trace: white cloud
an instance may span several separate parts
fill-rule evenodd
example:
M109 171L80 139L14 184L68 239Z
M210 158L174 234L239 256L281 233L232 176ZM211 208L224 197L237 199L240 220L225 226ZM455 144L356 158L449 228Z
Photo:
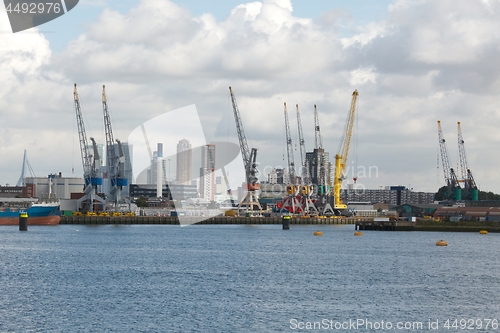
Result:
M350 72L351 78L349 83L353 86L360 86L364 84L369 83L375 84L376 80L377 74L375 73L373 68L360 68Z

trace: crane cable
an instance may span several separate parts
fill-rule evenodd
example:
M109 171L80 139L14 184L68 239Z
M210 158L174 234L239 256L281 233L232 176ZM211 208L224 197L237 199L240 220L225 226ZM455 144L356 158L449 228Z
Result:
M355 117L355 127L353 135L354 137L354 156L353 167L354 169L352 171L354 184L357 181L358 177L357 173L358 169L358 133L357 135L358 129L358 122L359 124L358 117L358 113L360 112L356 112ZM355 106L359 109L359 105Z

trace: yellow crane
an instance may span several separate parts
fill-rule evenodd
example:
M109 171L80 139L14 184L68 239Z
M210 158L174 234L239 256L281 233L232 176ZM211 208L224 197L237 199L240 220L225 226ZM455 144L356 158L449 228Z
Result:
M347 205L342 202L340 194L342 182L345 178L345 174L351 140L353 132L353 127L355 119L357 96L358 98L358 92L356 89L352 94L351 105L342 138L339 147L339 151L335 157L334 186L334 210L336 214L340 215L342 211L347 209Z

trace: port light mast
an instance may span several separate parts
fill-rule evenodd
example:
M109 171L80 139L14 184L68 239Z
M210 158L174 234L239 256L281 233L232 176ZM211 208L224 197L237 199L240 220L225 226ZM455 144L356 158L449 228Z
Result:
M478 189L474 179L471 171L468 166L465 148L463 137L461 129L461 123L457 122L458 141L458 145L460 162L461 173L462 179L464 183L463 195L463 199L477 201L478 199Z
M340 194L342 183L346 176L345 173L351 141L352 137L356 111L358 92L356 89L352 94L351 104L341 141L340 143L338 152L335 157L334 187L334 210L336 214L340 214L342 211L347 209L347 205L342 202Z
M103 108L106 143L107 155L108 177L110 180L110 192L109 201L115 203L115 208L116 210L119 202L123 201L121 193L123 186L127 186L128 182L127 178L124 177L124 169L125 159L122 145L119 139L116 140L116 148L115 145L115 141L113 135L106 94L105 85L103 85L102 92L102 104Z
M448 151L446 146L446 142L441 128L441 123L438 119L438 135L440 150L441 158L442 162L445 181L447 185L447 199L455 200L457 201L461 200L461 188L457 179L455 171L451 166L449 159Z
M258 174L256 156L257 158L257 149L253 148L249 150L243 126L241 117L234 94L231 87L229 87L235 120L243 162L245 169L247 189L247 194L239 204L238 207L238 212L244 206L248 212L248 210L254 211L253 210L256 205L260 216L262 209L258 201L257 192L260 188L260 184L258 184Z
M79 209L82 202L88 201L88 211L93 212L94 200L98 200L101 204L105 204L104 200L97 195L97 188L102 185L102 178L100 174L100 167L99 163L100 159L96 143L94 138L90 138L92 142L93 154L90 151L85 130L81 108L81 106L76 83L74 85L74 105L78 129L84 177L85 182L84 195L77 202L77 209Z

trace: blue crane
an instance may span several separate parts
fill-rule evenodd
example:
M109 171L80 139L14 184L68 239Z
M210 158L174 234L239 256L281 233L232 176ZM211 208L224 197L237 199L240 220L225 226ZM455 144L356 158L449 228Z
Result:
M84 187L84 194L77 202L77 210L80 210L82 202L86 202L87 204L86 208L89 212L93 212L94 204L94 200L99 201L103 206L105 202L97 193L98 186L102 186L102 179L100 169L100 157L98 152L97 145L93 137L89 139L92 141L92 151L90 151L85 130L81 108L80 100L78 95L76 82L74 85L74 104L78 129L79 137L85 184Z
M114 203L116 209L117 209L118 203L124 200L121 194L123 187L128 185L128 179L124 177L125 169L125 159L122 145L119 139L116 140L116 145L113 135L105 88L103 84L102 93L102 102L104 118L104 122L106 141L107 160L108 172L108 177L110 180L110 188L108 201Z

